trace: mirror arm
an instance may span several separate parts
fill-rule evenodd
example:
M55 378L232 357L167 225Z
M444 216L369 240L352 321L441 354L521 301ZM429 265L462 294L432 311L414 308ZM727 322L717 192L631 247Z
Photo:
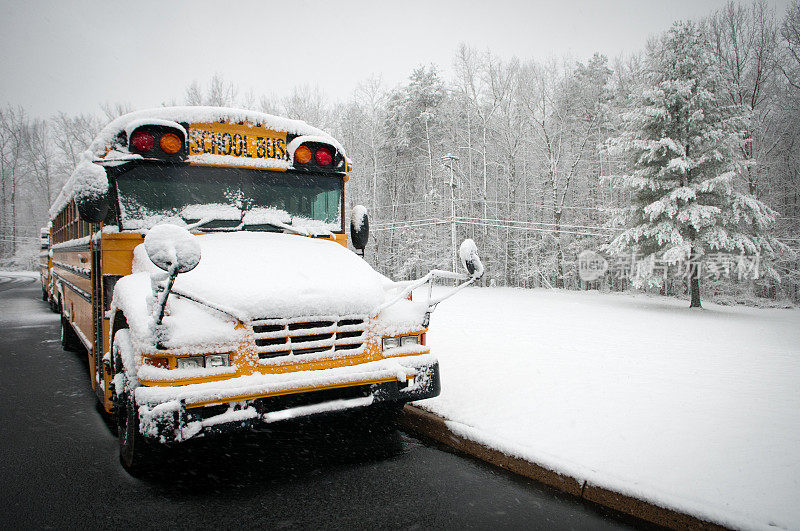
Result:
M444 295L430 301L429 302L429 306L431 311L441 302L449 298L458 292L465 288L474 283L478 279L471 277L459 285L455 287L449 292Z
M449 271L435 269L430 272L434 277L438 278L455 280L462 281L467 280L471 276L460 273L456 273Z
M382 304L373 311L373 314L376 315L386 308L405 298L411 292L418 287L423 285L432 279L433 270L426 275L417 280L406 283L395 283L401 285L406 284L406 287L399 294L389 301Z
M161 326L165 310L166 302L175 280L178 274L178 268L177 264L170 267L169 274L164 291L160 294L157 306L156 318L155 325Z
M432 299L432 293L433 283L431 282L428 293L428 308L423 319L422 326L426 328L429 326L431 313L433 312L438 304L454 295L461 290L473 284L478 279L475 277L470 277L459 285L446 294L435 299Z
M373 313L377 314L384 309L407 297L407 295L415 289L427 283L431 283L428 293L428 299L429 313L440 302L448 298L465 287L473 283L477 279L467 275L446 271L434 269L424 276L414 281L400 282L394 283L399 286L405 285L404 289L392 299L376 308ZM465 281L449 293L431 302L433 281L438 278Z

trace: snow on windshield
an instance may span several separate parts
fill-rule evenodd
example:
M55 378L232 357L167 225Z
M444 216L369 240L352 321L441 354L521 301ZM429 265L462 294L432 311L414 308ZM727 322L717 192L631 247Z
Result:
M296 229L315 234L325 234L342 231L341 203L343 183L341 177L308 173L296 174L285 172L278 174L249 169L187 166L171 167L143 165L115 174L121 228L127 230L143 230L162 222L184 225L194 225L210 230L230 230L241 228L252 230L280 230L289 225Z
M246 212L242 221L246 225L253 225L277 223L286 224L292 221L291 215L287 212L276 208L260 207L250 209Z
M211 204L193 204L185 206L179 213L179 216L184 219L192 219L203 220L207 219L226 220L241 220L241 208L233 205L213 203Z

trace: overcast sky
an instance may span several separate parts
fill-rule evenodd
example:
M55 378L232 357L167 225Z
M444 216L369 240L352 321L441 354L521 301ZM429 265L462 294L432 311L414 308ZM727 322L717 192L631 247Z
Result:
M256 94L286 95L294 85L315 85L333 99L348 99L358 81L379 73L389 88L403 81L415 66L435 62L448 77L455 50L461 41L501 56L542 59L552 55L569 54L582 61L597 51L610 56L643 49L648 37L667 29L674 20L701 17L722 6L725 0L553 0L343 1L173 1L16 1L0 0L0 104L22 105L34 116L45 117L60 110L70 113L98 111L101 103L125 102L136 108L155 106L170 100L182 101L186 86L194 80L204 83L215 73ZM781 19L789 0L768 0Z

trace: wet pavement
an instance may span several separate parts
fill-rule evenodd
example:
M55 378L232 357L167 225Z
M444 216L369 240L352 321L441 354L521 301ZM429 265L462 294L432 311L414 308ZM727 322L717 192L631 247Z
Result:
M268 431L188 442L162 454L152 468L136 479L119 465L115 432L98 410L89 385L86 356L60 349L58 318L40 298L39 280L10 278L0 273L0 511L0 524L7 528L107 528L111 526L155 528L428 528L613 529L643 527L641 523L490 466L396 431L378 436L355 428L353 417L337 417L276 425Z

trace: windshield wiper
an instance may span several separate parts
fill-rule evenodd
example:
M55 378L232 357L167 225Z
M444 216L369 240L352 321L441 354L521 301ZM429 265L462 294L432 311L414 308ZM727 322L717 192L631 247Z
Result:
M228 219L211 217L205 217L194 223L188 224L186 227L187 230L192 230L198 228L200 228L209 223L217 221L227 221L236 222L237 220ZM211 230L232 231L241 229L243 225L242 221L239 219L236 225L217 227L208 227L205 229Z
M310 235L308 231L304 229L295 227L275 220L267 222L267 221L245 225L241 219L236 225L217 227L206 227L205 230L228 231L233 231L240 230L249 226L264 225L300 235L306 236ZM200 220L194 223L187 225L186 229L189 230L200 228L209 223L217 221L236 221L234 220L210 217L200 219Z
M244 225L245 228L251 226L256 226L263 225L272 227L296 234L306 236L310 236L309 232L304 229L298 228L288 224L273 220L274 221L261 221L256 223L248 224Z
M246 317L235 310L221 306L180 291L173 288L172 294L188 300L200 305L207 307L234 318L240 323L244 323L247 321Z

